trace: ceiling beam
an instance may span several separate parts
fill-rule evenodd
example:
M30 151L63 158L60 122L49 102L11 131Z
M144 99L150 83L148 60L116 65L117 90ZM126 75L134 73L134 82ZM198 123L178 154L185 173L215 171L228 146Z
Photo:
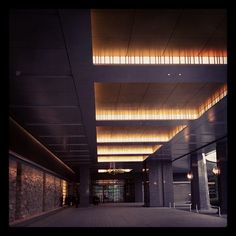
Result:
M120 66L122 65L116 66L111 65L107 66L102 66L101 65L92 67L88 72L88 68L83 68L89 76L85 76L96 82L105 82L130 83L128 82L145 83L151 82L160 83L174 83L178 82L185 83L193 82L199 83L203 82L204 83L209 82L225 83L227 80L227 65L163 65L159 65L151 66L153 65L131 66L130 65ZM173 76L169 76L169 74ZM178 75L181 74L181 76Z

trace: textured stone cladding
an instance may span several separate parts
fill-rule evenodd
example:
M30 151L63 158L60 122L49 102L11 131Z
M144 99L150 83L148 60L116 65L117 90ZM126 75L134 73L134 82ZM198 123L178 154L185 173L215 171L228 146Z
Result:
M49 174L45 174L45 211L47 211L60 206L61 188L60 179Z
M9 222L11 222L15 220L15 216L16 202L16 184L17 166L16 161L10 160L9 161Z
M22 165L21 187L21 218L24 218L42 212L43 206L43 172L37 169L35 169L27 165Z
M62 195L62 191L61 180L59 178L55 177L54 176L55 180L55 185L54 200L54 207L56 208L60 206L60 203Z
M33 166L19 162L13 159L9 159L9 223L12 223L17 220L21 220L38 214L44 212L57 208L61 206L62 188L62 181L61 179L50 174ZM19 171L17 173L17 167Z

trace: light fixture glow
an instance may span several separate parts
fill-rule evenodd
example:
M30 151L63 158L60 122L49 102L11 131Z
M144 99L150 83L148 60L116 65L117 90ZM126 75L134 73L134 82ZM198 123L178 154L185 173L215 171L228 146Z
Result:
M141 162L145 160L148 156L149 155L138 155L136 156L98 156L98 162Z
M187 174L187 178L190 180L193 179L193 175L192 172L190 172Z
M93 64L97 65L102 64L227 64L227 56L174 56L109 56L101 55L99 56L93 56Z
M136 145L129 146L125 145L121 146L123 145L116 146L118 145L106 146L102 146L98 145L97 148L97 154L100 155L109 155L126 154L124 155L131 154L151 154L161 147L163 145L148 145L144 146Z
M202 103L198 109L198 112L199 116L198 114L199 117L213 106L223 98L227 95L227 84L225 84L221 87L211 96L203 103Z
M220 170L216 165L212 170L212 171L215 175L219 175L220 174Z
M174 136L186 127L186 125L181 125L176 127L172 130L168 132L165 132L159 133L154 130L145 134L128 132L124 133L124 130L121 129L119 132L115 132L111 133L111 131L109 132L104 132L97 127L97 143L122 143L127 142L125 143L146 142L166 142L173 138Z
M118 169L114 168L116 169L98 169L98 173L115 173L113 174L118 173L127 173L131 171L133 169Z
M96 120L100 121L107 120L193 120L198 118L205 112L227 95L227 84L225 84L222 86L205 101L198 107L194 109L187 109L183 108L175 109L161 109L157 108L147 109L132 109L132 105L128 108L124 109L108 109L96 108Z
M68 187L67 186L67 182L64 180L62 180L62 186L61 184L62 188L62 204L65 205L65 200L67 195L67 191Z
M113 109L96 109L96 120L100 121L105 120L187 120L185 119L192 120L198 118L198 110L196 109L157 109L159 108L153 109L139 109L135 110L130 107L130 109L122 109L116 110L115 108Z
M120 133L114 134L111 136L112 135L102 134L97 134L97 143L127 143L152 142L167 142L169 139L168 134L158 134L160 135L154 134L149 134L144 136L137 134L123 134L122 131Z

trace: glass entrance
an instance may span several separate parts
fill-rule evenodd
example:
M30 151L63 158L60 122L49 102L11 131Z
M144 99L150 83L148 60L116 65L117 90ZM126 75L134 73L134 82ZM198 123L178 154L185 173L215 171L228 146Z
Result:
M97 196L100 200L100 203L117 202L124 202L124 182L123 180L119 180L113 179L115 180L96 180L94 184L93 185L93 196Z

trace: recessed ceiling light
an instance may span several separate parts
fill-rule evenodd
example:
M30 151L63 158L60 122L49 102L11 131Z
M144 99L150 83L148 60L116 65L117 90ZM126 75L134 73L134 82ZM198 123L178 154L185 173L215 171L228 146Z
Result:
M181 76L183 74L180 73L177 75Z
M168 77L169 76L172 74L168 73Z

